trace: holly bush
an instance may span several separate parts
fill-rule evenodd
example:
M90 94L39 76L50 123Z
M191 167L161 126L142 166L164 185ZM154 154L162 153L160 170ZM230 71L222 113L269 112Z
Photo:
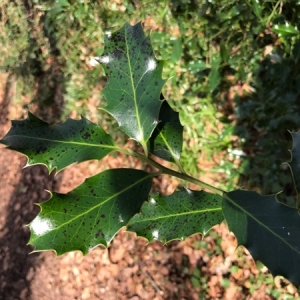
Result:
M98 59L102 65L108 78L103 94L107 101L107 106L101 108L115 118L120 130L141 147L137 150L118 145L109 134L104 131L100 125L91 122L83 117L79 120L69 119L62 124L50 125L30 113L26 120L12 121L12 127L0 142L8 148L25 154L28 159L27 165L44 164L49 170L58 172L72 164L94 159L100 160L110 153L117 152L134 157L151 166L151 171L128 168L109 169L89 178L82 184L67 194L52 193L50 199L40 205L40 212L29 225L31 232L29 243L33 245L36 251L52 250L61 255L69 251L80 250L84 255L99 244L107 246L122 227L150 241L158 240L164 243L176 239L182 240L195 233L205 234L215 225L225 221L230 229L237 237L239 245L245 246L250 252L255 260L259 260L267 266L274 276L282 275L298 286L300 282L300 249L299 245L300 221L299 213L300 203L299 193L300 189L300 132L290 132L293 138L292 157L288 164L292 173L294 189L297 194L295 205L288 206L278 201L277 194L264 196L255 192L241 189L230 191L224 191L188 175L180 161L183 139L183 127L180 122L178 112L174 111L161 92L165 81L162 77L163 63L154 56L149 37L145 36L140 23L133 26L126 24L119 30L106 36L104 42L104 52ZM200 190L192 190L184 186L169 196L151 192L152 179L162 174L167 174L198 186ZM170 163L173 167L168 167L162 161Z

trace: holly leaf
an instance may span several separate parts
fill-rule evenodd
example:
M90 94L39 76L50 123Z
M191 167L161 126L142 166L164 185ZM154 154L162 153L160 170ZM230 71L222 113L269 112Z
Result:
M299 210L300 206L300 150L299 152L300 146L300 132L291 132L291 133L293 140L293 146L291 152L292 158L289 164L291 171L295 188L295 189L297 193L297 207Z
M165 243L171 240L178 239L183 240L187 237L193 234L198 233L205 235L213 226L222 222L224 218L221 209L222 201L222 197L218 195L212 194L202 191L195 191L187 189L181 189L168 196L162 195L152 196L149 202L145 202L142 207L141 212L133 217L128 224L127 229L134 232L139 236L146 237L149 241L158 240Z
M170 106L166 100L162 104L160 111L159 118L159 123L155 129L149 140L149 148L151 153L165 160L179 164L179 161L182 149L182 142L183 127L180 122L179 117L179 113L174 111Z
M228 193L224 195L222 207L225 218L231 231L236 235L239 245L243 245L248 249L255 260L259 260L269 268L273 276L280 275L285 277L297 286L300 284L300 217L296 209L288 207L277 201L275 195L263 196L251 191L237 190Z
M56 168L58 172L71 164L82 162L88 160L96 159L100 160L116 148L113 140L100 126L91 122L83 117L79 120L68 119L65 123L54 125L50 125L36 117L29 112L27 119L19 121L12 121L12 127L0 142L6 145L8 149L14 150L22 153L26 155L28 159L27 165L44 164L51 171Z
M147 142L158 122L158 117L161 104L160 97L161 89L165 82L161 77L163 65L163 61L157 61L153 53L149 37L145 37L140 23L133 26L126 24L119 30L114 33L110 36L105 37L104 43L105 47L103 55L100 57L100 61L103 65L108 77L108 82L103 92L108 104L104 109L116 119L121 130L126 133L129 137L139 142L147 152Z
M143 202L147 200L150 190L152 182L150 174L140 170L130 169L111 169L89 178L81 185L67 194L62 194L54 193L51 199L44 203L40 204L41 211L37 217L29 225L31 232L29 243L35 247L35 251L53 250L59 255L63 254L70 251L78 250L86 255L91 249L100 244L106 246L113 238L120 228L127 225L131 217L139 211Z

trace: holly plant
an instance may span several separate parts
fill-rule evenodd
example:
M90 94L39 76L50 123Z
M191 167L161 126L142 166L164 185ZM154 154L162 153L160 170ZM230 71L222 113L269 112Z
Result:
M204 235L215 225L225 221L230 229L237 237L239 245L245 246L256 260L260 261L267 266L274 276L283 275L298 287L300 283L300 218L298 213L300 206L300 132L292 132L293 141L292 158L289 164L293 177L297 198L295 207L286 206L277 200L276 195L264 196L252 191L238 190L226 192L190 176L186 174L180 161L183 139L183 129L178 115L164 98L161 91L165 82L162 78L163 62L155 59L149 37L145 36L140 23L133 26L126 24L120 29L105 38L104 53L99 59L109 79L103 92L108 104L103 109L115 118L121 131L141 146L137 151L117 144L100 126L84 118L80 120L69 119L62 124L50 125L29 113L27 119L19 121L12 121L12 127L1 141L8 148L25 154L28 158L28 165L43 164L51 171L58 172L72 164L95 159L100 160L110 153L117 152L132 156L151 166L151 172L128 168L109 169L89 178L79 186L67 194L53 193L50 200L40 204L40 212L29 225L31 232L29 243L33 245L36 251L52 250L61 255L69 251L80 250L84 255L99 244L107 246L122 227L150 241L158 240L164 243L176 239L182 240L196 233ZM184 187L169 195L151 194L152 180L161 174L170 175L199 186L199 190L192 190ZM157 162L153 157L157 157L170 163L171 169Z

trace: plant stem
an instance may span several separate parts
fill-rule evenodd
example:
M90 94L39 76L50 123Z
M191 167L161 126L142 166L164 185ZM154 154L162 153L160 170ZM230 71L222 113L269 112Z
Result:
M160 174L165 174L176 177L181 179L195 184L202 188L208 189L215 193L221 195L221 196L226 192L222 190L212 186L187 174L183 172L183 173L178 172L164 166L158 163L152 159L130 149L118 148L116 150L125 154L130 155L139 159L142 161L147 163L158 169L160 171L157 173L155 173L155 175Z
M175 162L177 166L178 167L180 172L186 174L178 158L177 160L176 158Z

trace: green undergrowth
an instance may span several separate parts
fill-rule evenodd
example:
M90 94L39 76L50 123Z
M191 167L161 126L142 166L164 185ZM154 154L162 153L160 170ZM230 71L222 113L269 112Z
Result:
M218 125L219 121L214 118L217 112L216 108L212 103L211 98L205 90L205 82L208 77L205 53L198 50L207 37L201 35L198 29L203 27L205 21L200 19L195 23L196 15L189 3L182 6L176 2L162 1L158 4L142 2L134 5L129 1L116 2L102 1L100 5L87 1L80 2L62 1L40 1L26 8L20 0L16 2L19 8L15 10L15 4L5 0L1 5L3 14L13 20L1 24L3 42L10 51L6 51L1 64L4 70L16 73L18 94L28 94L32 100L26 108L29 108L38 101L41 106L52 106L51 99L49 103L49 93L54 100L53 90L59 90L63 96L64 108L61 114L53 117L63 120L71 113L88 117L101 118L103 127L111 133L109 129L114 122L112 118L104 112L96 111L90 112L91 98L98 105L105 106L105 99L99 95L106 81L102 68L91 66L91 58L100 56L103 51L102 41L104 33L108 33L120 27L126 22L136 23L144 19L144 27L150 34L152 30L151 39L154 51L158 59L165 60L163 78L169 78L163 90L164 95L173 102L173 107L179 111L181 120L185 126L190 140L184 140L183 160L187 166L187 172L194 176L201 171L200 162L196 164L199 152L203 152L207 159L212 159L213 154L230 147L230 130L226 128L221 130L226 134L219 136ZM10 40L17 31L19 43L11 47ZM220 172L230 172L233 166L226 164ZM34 81L38 81L41 86L41 90L35 91ZM211 129L203 130L208 122L213 125ZM202 70L206 73L200 81L199 74ZM178 11L182 9L186 10L178 17ZM26 84L29 77L33 79L30 84ZM193 119L190 118L191 112L195 112ZM27 13L31 13L30 18L26 19ZM206 146L206 140L210 140L210 144ZM62 79L57 82L56 75ZM183 85L178 82L183 80Z
M3 46L0 61L1 72L14 73L17 84L16 101L26 94L32 101L28 104L29 111L34 103L50 107L58 93L64 101L62 113L54 121L64 120L71 114L88 116L91 99L101 106L105 106L105 99L99 95L106 81L102 68L91 65L91 58L100 56L103 52L102 42L105 33L111 33L127 22L134 24L141 20L146 31L150 33L153 49L158 59L165 60L162 78L169 78L162 91L175 110L180 111L180 119L185 128L182 161L187 173L195 176L204 174L208 167L202 164L204 160L217 162L209 170L219 179L215 184L221 188L225 186L230 190L237 186L252 188L264 193L273 193L283 190L293 199L287 167L280 162L290 160L291 137L286 129L298 130L300 126L299 119L299 60L300 54L299 33L296 27L300 10L297 1L290 3L279 1L206 1L202 0L180 1L161 1L157 3L145 1L101 1L101 5L95 1L35 1L26 8L21 0L12 1L5 0L0 3L0 38ZM105 112L93 111L93 116L101 119L101 124L111 135L117 125ZM238 96L229 92L232 86L242 90ZM274 298L276 293L271 285L270 293ZM40 84L41 89L35 90L36 83ZM265 279L264 274L260 274L262 283Z

